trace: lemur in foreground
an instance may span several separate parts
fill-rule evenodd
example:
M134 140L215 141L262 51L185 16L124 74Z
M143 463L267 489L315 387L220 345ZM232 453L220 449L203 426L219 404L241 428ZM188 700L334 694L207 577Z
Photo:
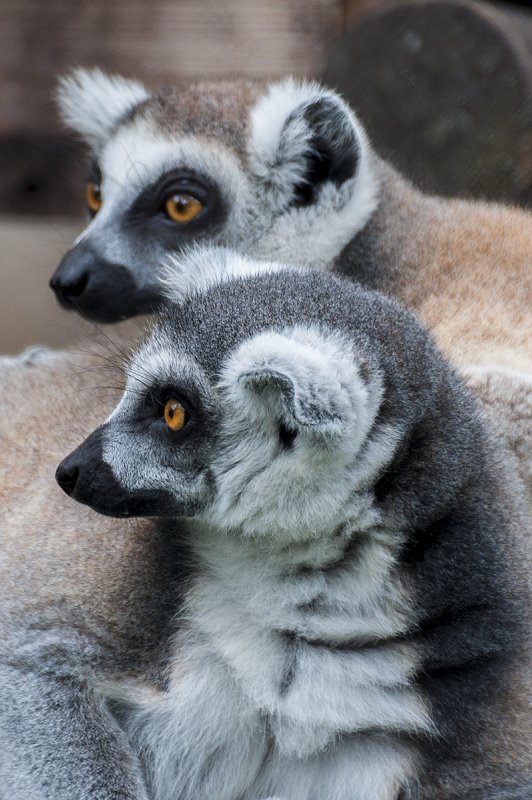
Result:
M133 612L149 618L153 598L166 601L164 641L149 667L122 666L123 652L101 678L101 692L114 710L125 736L106 752L106 762L121 771L137 753L151 800L262 800L273 797L283 800L497 800L524 800L532 796L532 733L526 707L530 692L530 568L525 517L499 459L498 446L483 426L473 402L416 319L392 300L331 276L256 266L230 254L206 251L185 264L186 268L230 273L233 258L241 276L208 286L169 306L128 365L125 393L111 416L59 465L56 478L66 494L106 516L157 518L147 545L166 566L155 586L146 585ZM49 664L65 658L63 641L49 641ZM114 643L104 631L110 656Z
M415 318L392 300L332 276L285 271L221 252L205 251L190 255L178 266L172 295L181 293L181 268L193 270L200 288L167 311L127 368L127 389L115 413L58 469L57 479L70 496L123 519L108 519L60 494L50 509L42 502L51 492L39 472L44 455L58 463L78 431L100 425L87 371L74 372L68 385L60 385L62 355L42 354L23 374L6 366L2 410L26 467L35 462L35 481L10 486L20 499L16 514L1 508L0 613L0 797L12 800L185 800L189 798L311 800L464 800L526 800L531 792L530 666L524 638L530 631L530 535L517 492L519 482L483 425L472 402ZM57 411L52 429L41 425L51 402ZM129 519L136 515L156 516L153 522ZM39 393L43 374L49 388Z

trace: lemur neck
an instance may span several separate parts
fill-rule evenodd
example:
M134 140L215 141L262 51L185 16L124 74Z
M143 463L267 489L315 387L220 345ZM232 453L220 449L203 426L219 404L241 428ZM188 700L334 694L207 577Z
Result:
M357 232L335 261L334 271L360 282L366 287L394 295L406 303L415 306L422 301L424 289L423 282L419 280L422 266L419 262L418 244L420 235L425 235L430 228L430 218L434 212L433 206L439 200L424 195L417 190L391 166L373 154L372 168L379 184L379 202L370 219L362 229ZM412 297L412 287L416 287L419 297Z
M398 555L403 540L400 532L387 530L377 522L363 530L354 532L343 526L333 536L283 548L270 546L267 542L248 541L199 526L189 532L189 541L198 561L199 569L198 581L191 597L192 605L201 596L199 607L205 609L208 597L218 604L225 604L226 610L264 629L280 632L287 630L310 639L326 639L332 643L373 641L398 636L406 629L409 605L399 572Z
M341 560L346 550L365 536L372 534L382 537L384 528L380 512L376 509L372 490L354 491L346 503L339 521L318 531L276 529L264 534L251 533L239 527L232 529L222 529L209 518L192 520L187 523L190 546L200 557L208 562L244 559L247 564L253 561L273 573L285 573L290 570L305 569L328 569L330 565Z

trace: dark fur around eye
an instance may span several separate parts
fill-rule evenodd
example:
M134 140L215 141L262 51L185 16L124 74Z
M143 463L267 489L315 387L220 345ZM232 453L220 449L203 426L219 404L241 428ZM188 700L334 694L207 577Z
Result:
M292 448L295 440L298 434L297 430L288 427L281 422L279 425L279 435L280 441L283 447L288 450Z
M147 417L154 416L158 418L162 416L166 402L170 399L175 399L182 405L186 412L187 422L194 413L195 404L181 388L174 386L155 386L145 395L144 402L144 410Z
M211 182L194 174L181 171L175 171L164 175L152 184L144 189L136 200L131 210L131 214L154 213L162 211L165 202L171 195L178 194L190 195L200 201L206 210L216 199L216 190L211 186Z
M167 173L142 191L124 215L123 224L128 227L129 234L139 237L144 243L147 237L155 237L159 245L166 249L176 250L205 233L211 234L225 224L228 208L219 189L214 182L206 176L180 170ZM202 210L198 215L188 222L178 225L167 216L164 209L165 202L172 194L185 194L196 198L202 205Z
M101 184L102 180L102 173L99 165L96 160L92 160L89 166L87 177L87 183L92 182L97 184Z

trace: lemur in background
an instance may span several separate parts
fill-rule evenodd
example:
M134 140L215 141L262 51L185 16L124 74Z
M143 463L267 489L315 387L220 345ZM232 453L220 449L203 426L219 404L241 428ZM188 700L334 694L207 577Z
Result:
M530 692L530 566L526 548L526 521L500 463L498 448L482 425L474 404L418 322L395 302L331 276L246 264L231 254L206 251L182 262L183 268L230 274L233 259L241 277L207 287L168 307L128 366L126 391L111 417L58 466L57 480L68 496L112 517L155 517L152 548L178 548L180 571L173 580L163 573L156 594L179 597L164 649L147 675L109 676L102 687L143 767L152 800L265 800L396 800L400 797L427 800L526 800L532 793L532 742L525 708ZM111 749L107 761L120 765L126 757Z
M268 162L267 142L257 140L254 161L245 145L276 89L246 84L192 87L156 101L160 116L167 115L166 133L150 109L155 102L140 85L107 78L99 73L80 73L63 101L74 116L76 98L87 106L84 131L92 139L103 174L88 184L88 201L96 217L76 249L68 256L56 280L81 263L85 249L86 275L62 299L91 313L89 286L97 290L95 304L113 295L118 317L150 308L159 301L160 288L150 296L162 256L200 238L267 255L291 241L295 260L318 268L345 256L344 235L359 247L359 270L363 265L362 252L389 277L401 255L392 256L395 241L419 254L425 246L429 264L433 262L438 229L416 244L405 231L393 235L393 221L379 197L388 197L399 224L417 211L421 222L431 217L454 217L457 230L473 229L481 217L491 231L501 219L521 229L514 242L487 238L485 263L472 250L464 256L456 282L457 291L483 262L496 285L498 249L508 275L483 304L484 314L506 291L522 331L528 323L517 296L519 243L530 220L524 213L423 198L372 154L358 125L359 165L352 165L354 178L344 179L349 163L336 145L341 127L332 130L316 112L346 109L338 98L320 89L309 111L299 84L286 84L286 103L276 102L279 114L271 116L272 131L278 130L279 159ZM130 753L118 766L101 759L110 748L123 746L123 736L94 691L94 672L103 666L149 674L175 606L163 592L179 558L145 523L110 522L61 499L52 483L53 470L67 448L106 416L111 404L95 404L94 389L107 381L92 371L98 357L46 354L3 364L0 390L1 428L0 522L3 617L19 620L18 662L9 648L2 660L4 709L11 722L0 726L3 764L0 773L9 800L40 796L73 800L73 772L84 797L107 798L115 785L115 770L123 770L115 797L144 797L141 777ZM158 168L192 165L184 184L170 185L159 206L134 206L144 179L154 167L147 153L161 157ZM379 183L374 210L348 203L355 195L368 157ZM405 287L428 297L421 261L404 256ZM143 246L134 281L118 284L118 298L104 276L132 275L136 249ZM336 249L329 262L319 244L329 232ZM289 134L308 131L309 150L299 148ZM466 313L457 301L455 330L465 330ZM203 201L191 192L202 175L207 182ZM42 670L42 659L54 650L56 661L51 671ZM500 375L508 395L510 374L489 372L492 382ZM471 280L471 291L488 293L486 282ZM177 281L184 288L196 279L190 270ZM440 284L438 299L450 298L449 285ZM503 342L504 334L493 324L492 341ZM299 188L291 194L289 178L300 175ZM459 334L450 337L460 364ZM153 131L153 151L142 135ZM491 348L486 337L486 350L478 349L476 362ZM442 307L440 319L450 314L448 301ZM117 653L122 652L125 663L116 668ZM74 668L70 659L74 651L79 655ZM31 770L24 754L31 750ZM300 100L306 113L296 113Z
M94 157L87 193L93 220L59 267L51 282L61 303L90 317L109 321L153 309L159 300L158 267L166 256L200 237L264 259L272 258L317 269L331 269L394 296L416 310L451 360L462 369L520 462L522 475L532 485L532 340L531 283L532 218L529 213L496 205L429 197L421 193L374 153L355 115L336 94L313 83L286 80L276 84L242 83L201 84L148 92L140 83L109 77L98 71L78 71L62 82L59 97L64 119L92 145Z

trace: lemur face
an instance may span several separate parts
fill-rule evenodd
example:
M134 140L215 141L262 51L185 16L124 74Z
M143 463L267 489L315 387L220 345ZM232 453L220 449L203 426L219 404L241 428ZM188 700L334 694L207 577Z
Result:
M125 394L112 416L57 468L57 481L70 496L104 514L122 516L197 517L218 528L242 531L251 536L279 536L285 540L336 528L353 491L354 462L364 463L361 455L381 401L382 388L379 370L373 367L362 376L361 359L344 335L323 330L319 323L319 302L311 300L315 290L306 283L308 275L279 273L258 279L246 278L219 285L171 308L160 317L151 335L129 364ZM272 291L288 294L284 302L266 301Z
M166 257L201 241L233 248L246 254L314 267L328 265L369 217L375 205L376 192L365 135L348 108L337 96L315 85L286 81L269 87L244 83L204 84L150 94L138 83L80 70L62 82L59 95L63 116L92 146L93 158L87 184L87 205L91 221L57 269L50 283L62 305L92 319L109 322L157 309L162 295L158 272Z

